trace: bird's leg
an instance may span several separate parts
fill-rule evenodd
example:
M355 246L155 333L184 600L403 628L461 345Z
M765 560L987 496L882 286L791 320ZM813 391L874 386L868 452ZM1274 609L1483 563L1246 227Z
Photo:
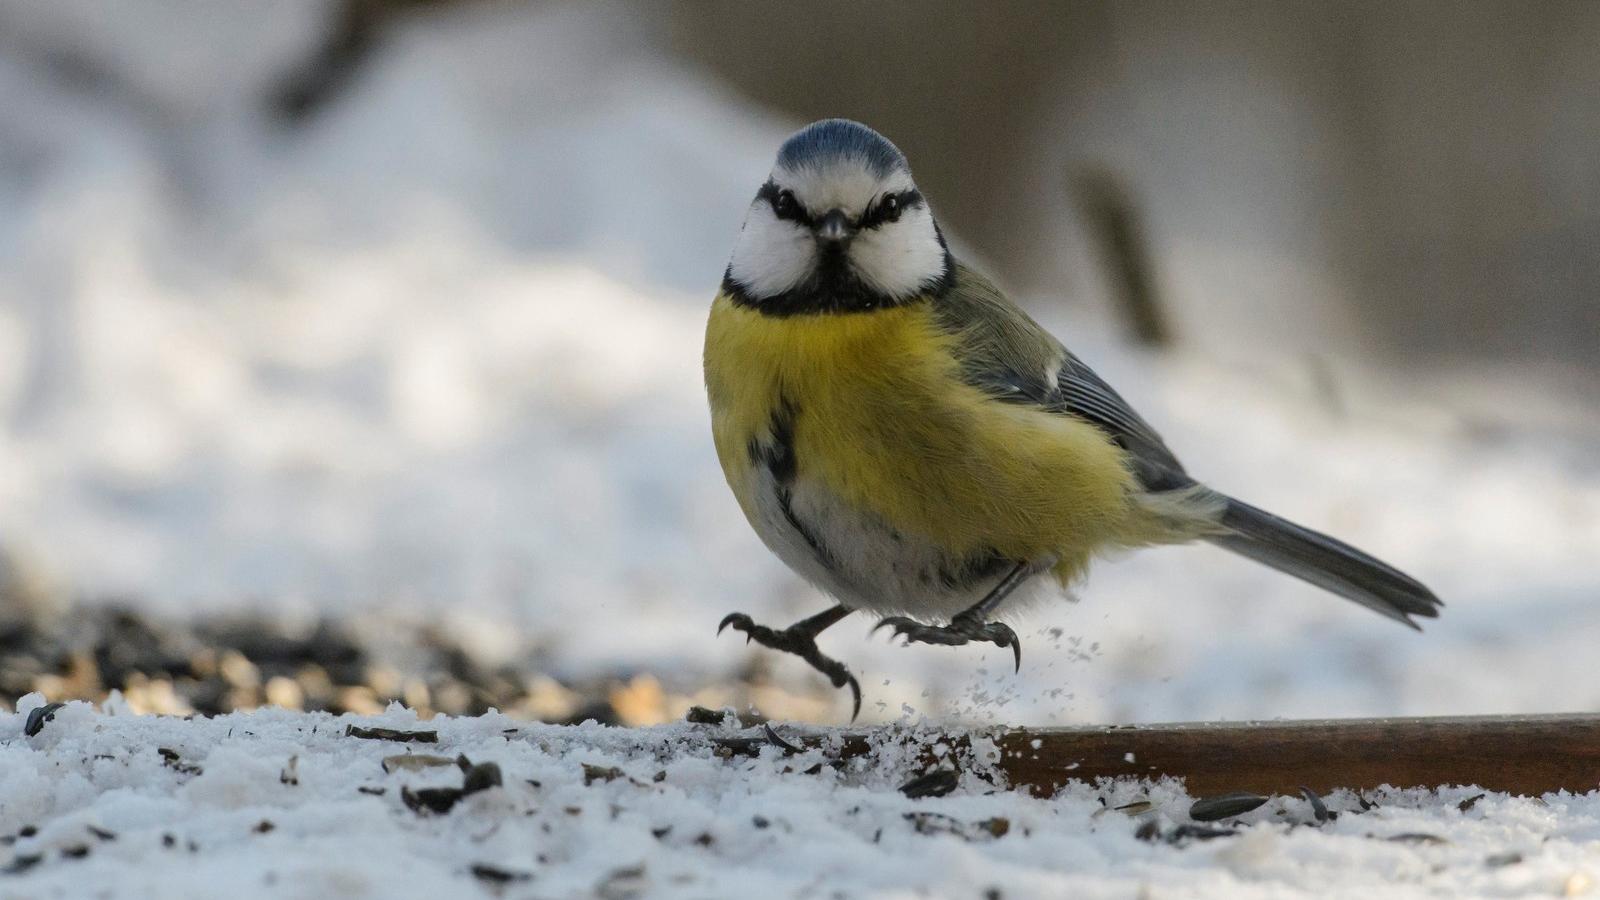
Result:
M1053 560L1048 563L1018 563L977 603L954 616L947 626L927 625L903 616L885 617L874 627L874 631L884 627L893 627L896 635L906 637L907 641L956 646L975 641L992 643L1001 648L1009 647L1013 650L1016 668L1020 670L1021 649L1019 640L1013 629L1003 623L986 621L1005 599L1029 578L1046 570L1054 564Z
M745 633L748 641L754 641L766 647L796 655L830 679L835 688L849 687L853 695L852 721L858 716L861 703L861 691L858 682L845 665L821 653L815 641L817 635L850 614L851 610L843 605L836 605L814 616L805 619L785 629L779 630L757 624L747 615L740 613L729 614L720 623L718 633L730 626Z

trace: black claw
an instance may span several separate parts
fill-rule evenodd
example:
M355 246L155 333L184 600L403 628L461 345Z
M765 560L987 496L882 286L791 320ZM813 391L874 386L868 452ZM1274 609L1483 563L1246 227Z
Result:
M1014 672L1020 672L1021 648L1020 641L1013 630L1006 626L1001 625L995 630L1004 629L995 640L996 645L1001 648L1010 647L1014 654Z
M782 630L776 630L756 624L748 615L733 612L724 618L718 628L718 634L730 626L745 633L747 644L754 641L766 647L798 656L829 679L835 688L849 687L853 698L852 722L858 717L862 700L862 693L858 681L845 665L821 653L815 642L815 632L798 627Z
M848 687L852 693L853 705L851 720L853 723L859 715L862 697L860 685L854 675L841 663L823 655L813 645L809 652L795 652L816 669L827 676L835 688Z
M974 641L992 643L1001 648L1010 647L1013 651L1016 671L1020 671L1021 648L1020 641L1013 629L1002 623L984 623L958 616L947 626L926 625L905 617L895 616L883 618L874 628L873 632L885 627L893 628L895 636L904 636L908 645L915 642L953 646L963 645Z
M906 617L896 616L883 618L872 630L872 634L885 627L890 627L894 630L892 637L907 637L906 645L914 641L937 642L928 636L940 630L933 626L928 626Z
M1021 649L1020 640L1012 628L1002 623L991 623L980 627L984 635L982 639L990 641L1000 648L1010 647L1013 651L1015 671L1020 671Z

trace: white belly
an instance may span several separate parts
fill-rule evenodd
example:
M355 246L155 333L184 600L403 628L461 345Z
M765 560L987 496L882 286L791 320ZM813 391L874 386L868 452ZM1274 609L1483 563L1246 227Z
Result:
M787 495L765 466L756 465L750 471L757 512L753 525L765 544L793 570L847 607L884 615L899 614L925 621L944 621L982 599L1014 563L996 558L962 558L953 556L927 540L898 532L873 513L846 505L820 484L802 477L788 485ZM1007 610L1025 601L1026 584L1006 605Z

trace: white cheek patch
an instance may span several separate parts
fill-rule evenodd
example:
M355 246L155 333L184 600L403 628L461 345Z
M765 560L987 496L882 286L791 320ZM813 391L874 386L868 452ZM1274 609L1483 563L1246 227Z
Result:
M898 221L886 223L877 228L864 230L855 239L849 251L855 272L871 287L881 293L895 297L908 297L946 275L945 251L938 238L931 212L924 204L905 211Z
M851 270L874 291L896 298L911 297L946 274L945 252L929 208L924 204L906 210L899 220L861 231L849 246ZM729 269L730 277L755 298L772 297L797 287L812 277L820 254L811 230L793 221L778 219L769 202L758 198L752 205L735 246ZM901 193L915 188L908 173L898 170L880 179L863 163L849 160L823 168L773 169L772 181L803 199L811 215L820 215L831 209L841 209L853 219L859 219L867 204L886 193Z
M735 246L729 269L731 277L755 297L774 296L795 287L809 277L815 265L817 252L815 242L808 230L795 222L778 219L767 201L759 198L752 206Z

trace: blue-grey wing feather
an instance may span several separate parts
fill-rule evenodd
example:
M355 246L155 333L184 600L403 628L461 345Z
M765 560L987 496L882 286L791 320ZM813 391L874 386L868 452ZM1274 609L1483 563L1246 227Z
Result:
M1055 413L1074 416L1095 425L1129 453L1136 474L1148 490L1165 490L1186 487L1194 483L1157 432L1108 384L980 274L958 263L953 287L935 300L942 325L962 340L963 377L1000 401L1033 405Z

